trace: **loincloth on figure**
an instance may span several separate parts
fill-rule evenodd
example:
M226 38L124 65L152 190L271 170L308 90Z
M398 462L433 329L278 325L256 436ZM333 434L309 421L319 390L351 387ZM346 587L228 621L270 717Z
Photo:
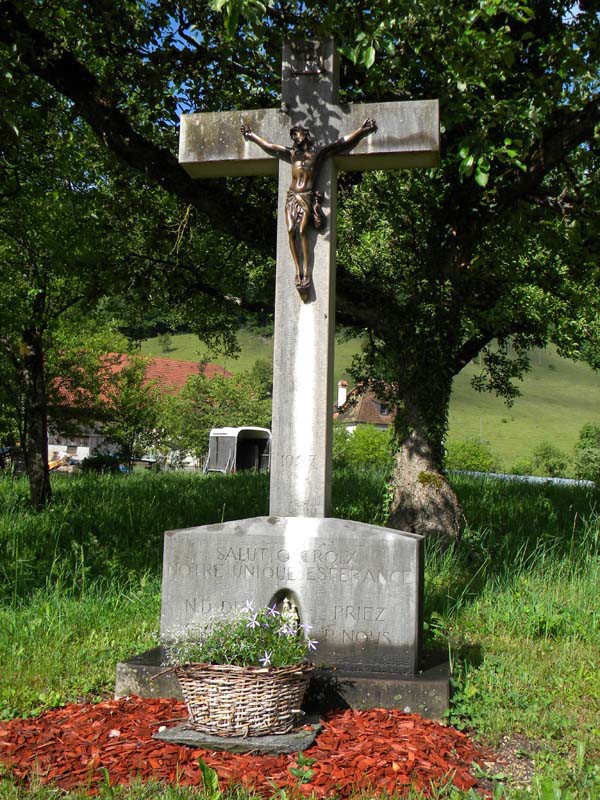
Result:
M325 215L322 208L323 193L316 191L295 192L292 190L288 190L286 201L286 210L297 225L306 213L308 216L314 228L319 229L323 227L325 223Z

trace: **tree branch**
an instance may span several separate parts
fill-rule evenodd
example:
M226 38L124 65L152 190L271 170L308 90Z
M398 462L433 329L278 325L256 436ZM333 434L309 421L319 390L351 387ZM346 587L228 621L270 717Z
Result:
M487 331L465 342L456 353L454 357L453 374L458 375L461 370L480 353L483 348L495 337L492 331Z
M176 262L170 260L147 256L141 253L131 252L129 256L152 263L170 266L174 269L179 269L184 268L190 277L186 282L186 289L187 293L191 289L207 296L218 300L229 306L239 308L253 312L260 313L270 313L272 309L264 304L251 301L241 296L234 296L223 292L197 278L197 266L192 266L180 261Z
M204 180L200 183L189 177L172 154L138 133L124 113L119 110L102 90L96 77L70 52L58 46L43 32L31 26L25 15L9 0L1 0L0 5L0 41L10 46L16 45L22 63L35 75L45 81L73 102L77 111L109 149L123 162L157 183L167 191L198 209L218 228L254 246L272 246L275 233L262 224L261 209L244 209L244 225L239 224L240 200L227 190L223 182Z
M560 110L552 127L544 131L541 142L532 149L527 160L527 169L523 172L515 168L515 180L499 195L499 206L508 207L518 201L536 193L544 179L551 171L562 163L573 150L587 142L592 141L595 127L600 123L600 97L594 97L580 110L575 111L564 109Z

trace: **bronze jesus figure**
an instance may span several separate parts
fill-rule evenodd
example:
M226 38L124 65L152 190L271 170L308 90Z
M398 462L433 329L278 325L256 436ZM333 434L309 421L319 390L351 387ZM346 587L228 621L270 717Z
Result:
M285 208L286 224L291 252L296 270L295 285L304 301L308 296L312 281L309 253L308 232L307 228L310 222L317 230L323 227L325 219L321 204L323 195L315 189L319 171L325 159L345 150L353 148L359 141L377 130L377 126L374 120L367 118L358 129L332 143L316 148L313 137L308 129L298 124L291 128L290 135L293 143L292 147L272 143L264 139L254 132L245 124L241 126L241 132L246 140L254 142L269 154L282 159L292 164L292 180L288 191Z

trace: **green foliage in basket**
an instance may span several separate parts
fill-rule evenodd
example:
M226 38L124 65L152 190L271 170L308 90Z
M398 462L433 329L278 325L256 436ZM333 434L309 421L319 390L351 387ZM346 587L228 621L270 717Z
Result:
M310 651L316 649L317 642L309 638L309 626L300 623L296 608L286 598L280 608L275 607L255 609L250 601L245 607L231 615L214 618L202 626L188 626L180 636L164 644L168 662L174 664L198 663L249 666L276 667L291 666L301 663Z

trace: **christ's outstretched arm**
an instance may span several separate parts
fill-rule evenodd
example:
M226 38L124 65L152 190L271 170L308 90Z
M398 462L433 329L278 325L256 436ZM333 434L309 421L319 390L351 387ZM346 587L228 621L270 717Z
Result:
M242 134L246 140L254 142L270 155L281 158L287 161L291 161L291 148L271 142L261 137L257 134L248 126L243 124L240 129Z
M317 156L319 162L342 151L351 149L357 145L360 140L377 131L377 125L375 119L366 118L358 129L343 137L319 149Z

